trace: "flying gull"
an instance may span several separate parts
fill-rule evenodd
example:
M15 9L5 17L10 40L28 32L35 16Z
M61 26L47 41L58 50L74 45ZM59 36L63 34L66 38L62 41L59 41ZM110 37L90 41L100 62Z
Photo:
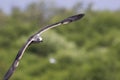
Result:
M63 20L58 22L44 27L36 33L34 34L30 37L28 39L26 42L18 52L18 54L16 56L14 61L11 66L8 70L6 74L5 75L3 80L9 80L9 79L12 75L16 68L17 66L18 68L19 62L21 59L27 47L34 42L38 42L36 43L41 42L42 42L42 39L40 35L47 30L54 27L59 26L63 24L67 24L80 19L85 15L82 13L80 14L76 14L78 15L71 16Z

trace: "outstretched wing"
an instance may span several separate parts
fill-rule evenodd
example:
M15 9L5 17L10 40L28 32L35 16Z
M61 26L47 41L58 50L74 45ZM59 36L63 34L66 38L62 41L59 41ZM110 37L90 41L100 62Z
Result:
M39 37L41 33L49 29L63 24L67 24L74 21L81 19L84 15L85 14L77 14L79 15L75 15L67 18L61 21L54 24L49 25L44 27L35 34L28 39L28 40L19 51L13 63L7 72L4 77L4 80L8 80L12 75L16 68L19 64L19 62L23 55L27 47L33 42L39 42L43 40L41 39L43 38Z
M19 62L23 55L27 47L31 44L32 40L33 39L31 39L27 41L19 51L14 61L11 66L7 72L4 77L4 80L8 80L12 75L16 68L19 64Z
M76 14L78 15L71 16L59 22L49 25L44 27L35 34L41 34L45 31L49 29L63 24L67 24L74 21L81 19L84 15L85 14Z

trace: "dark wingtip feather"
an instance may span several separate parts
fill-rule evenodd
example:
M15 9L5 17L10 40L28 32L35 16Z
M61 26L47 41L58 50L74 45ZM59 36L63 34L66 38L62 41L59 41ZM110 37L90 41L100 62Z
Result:
M72 16L71 16L63 20L62 23L65 24L78 20L82 18L85 14L83 13L79 14L76 15Z
M71 21L75 21L80 19L86 14L83 13L79 14L78 14L67 18L70 19Z

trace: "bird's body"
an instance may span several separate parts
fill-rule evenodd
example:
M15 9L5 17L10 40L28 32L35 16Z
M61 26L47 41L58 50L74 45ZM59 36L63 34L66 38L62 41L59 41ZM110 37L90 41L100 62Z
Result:
M14 61L9 69L5 75L3 80L8 80L12 75L16 68L17 66L18 68L19 62L21 59L27 47L34 42L38 42L36 43L41 42L42 42L41 34L47 30L54 27L59 26L63 24L67 24L74 21L81 19L84 15L85 14L77 14L79 15L75 15L67 18L61 21L54 24L49 25L44 27L36 33L30 37L20 50L19 50L17 55Z

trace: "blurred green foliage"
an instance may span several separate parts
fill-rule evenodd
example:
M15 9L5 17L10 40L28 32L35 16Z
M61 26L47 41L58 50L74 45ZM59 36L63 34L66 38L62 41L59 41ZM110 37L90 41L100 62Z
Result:
M42 34L43 39L43 43L39 44L32 44L26 51L23 58L22 59L19 66L11 78L11 80L120 80L120 60L119 56L120 50L120 15L120 11L113 11L115 12L107 11L96 11L92 10L89 6L86 9L85 17L81 20L70 24L61 26L50 30ZM63 19L69 16L76 14L76 10L83 4L78 4L71 9L58 8L56 5L51 6L42 2L42 3L38 4L32 3L34 4L29 5L27 9L23 11L22 11L18 8L14 7L11 14L10 15L6 15L1 9L0 14L0 79L2 79L5 73L8 69L10 66L16 55L18 50L20 49L27 39L28 37L39 29L44 25L54 23ZM52 57L56 58L56 63L52 64L48 61Z

